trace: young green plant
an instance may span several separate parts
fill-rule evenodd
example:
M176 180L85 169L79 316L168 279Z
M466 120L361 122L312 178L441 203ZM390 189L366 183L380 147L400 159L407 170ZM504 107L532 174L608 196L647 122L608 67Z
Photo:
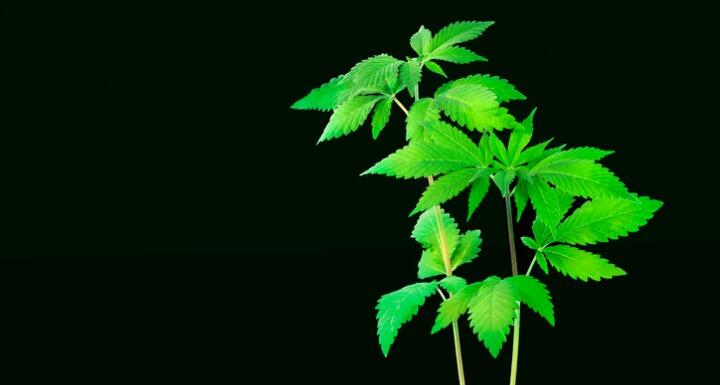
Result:
M590 147L550 146L550 140L531 145L534 133L534 110L520 122L507 110L505 104L527 98L505 79L485 74L475 74L447 82L435 90L431 97L420 98L420 85L424 69L447 78L439 62L464 64L487 60L460 44L475 39L494 23L467 21L449 24L435 34L423 27L410 37L410 46L417 56L402 61L384 53L361 61L347 72L332 79L293 104L294 109L332 111L331 116L317 143L334 139L357 131L369 117L372 136L376 140L389 121L394 103L404 112L406 145L377 163L361 175L374 174L406 179L428 179L428 185L410 215L420 214L411 235L421 246L417 277L423 280L382 296L376 305L381 352L387 356L401 326L413 318L428 297L438 294L442 299L432 333L452 327L459 384L465 385L465 378L458 320L466 313L471 328L493 357L497 357L513 325L510 384L516 383L518 365L520 308L523 303L554 326L554 307L546 286L531 274L536 263L546 275L550 267L573 279L600 280L625 275L625 271L595 253L579 248L629 235L645 224L661 206L661 202L633 193L599 161L613 152ZM482 241L479 230L460 231L457 221L440 206L468 189L467 222L488 194L494 184L505 204L511 276L503 278L493 275L471 283L456 274L456 269L478 258ZM524 275L519 272L514 226L529 205L535 214L530 236L521 237L522 243L534 256ZM398 98L405 90L414 99L409 110Z

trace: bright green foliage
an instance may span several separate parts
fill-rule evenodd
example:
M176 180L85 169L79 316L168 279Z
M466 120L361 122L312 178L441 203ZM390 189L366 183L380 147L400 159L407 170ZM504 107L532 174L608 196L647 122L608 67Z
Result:
M515 100L524 100L527 98L511 84L508 81L497 76L477 74L462 78L449 82L438 88L437 93L441 93L453 86L466 85L477 85L488 89L495 95L498 102L505 102Z
M418 283L412 284L394 292L383 295L378 302L376 307L377 313L379 341L384 355L387 356L390 348L394 341L401 326L412 318L417 314L418 310L424 303L426 298L433 294L438 286L434 281L430 283Z
M449 124L438 120L425 125L430 129L430 137L433 142L441 146L452 148L456 148L464 153L468 159L472 159L474 163L483 166L487 166L489 162L484 156L483 158L481 151L477 145L461 131Z
M528 194L537 214L537 218L552 230L553 230L557 227L561 220L561 212L558 194L554 188L550 187L547 183L540 181L536 181L536 182L528 186Z
M377 139L379 134L388 122L391 114L392 100L391 98L386 98L376 103L371 123L372 127L372 133L373 139Z
M444 77L448 77L444 71L440 65L436 63L431 61L427 61L425 64L425 67L432 72L433 72Z
M421 66L419 62L415 59L411 59L401 65L399 71L399 76L402 84L406 86L411 96L411 97L415 97L415 91L421 79Z
M418 278L426 278L446 274L445 265L442 254L442 236L444 235L448 252L450 257L451 272L463 264L470 262L478 256L482 242L479 230L472 230L461 234L454 219L442 209L438 209L443 227L438 226L438 215L433 208L420 215L411 236L422 245L424 249L418 267Z
M468 201L468 208L467 221L469 221L471 217L474 212L478 207L483 200L487 193L489 189L490 185L490 180L488 176L484 177L480 176L475 179L471 186Z
M460 149L441 146L426 142L414 142L402 148L376 164L361 175L374 174L393 176L403 178L416 178L432 176L467 167L484 167L477 160L469 156Z
M349 97L352 91L352 87L350 82L342 82L345 76L342 75L333 79L317 88L313 89L309 94L293 104L291 108L302 110L312 110L329 111L335 108L341 103Z
M628 198L629 194L623 183L608 169L590 160L574 158L570 158L566 156L567 151L562 151L543 160L530 170L530 174L541 178L554 184L557 188L574 195L589 198L606 198L611 197Z
M496 95L486 87L475 84L453 84L435 95L436 102L442 111L451 119L461 125L471 129L481 130L512 128L520 126L506 109L499 106Z
M365 87L372 88L381 88L394 83L398 76L398 70L403 61L397 59L387 54L382 54L363 60L354 66L347 75L348 80L353 82L356 88L361 88Z
M465 279L461 277L457 276L448 276L439 281L439 286L446 290L452 294L456 293L467 285L467 283Z
M453 23L441 29L432 39L429 50L431 52L435 51L441 48L461 43L472 40L480 36L493 22L464 21Z
M483 284L483 282L478 282L464 287L457 292L453 294L453 296L447 300L442 302L438 310L438 314L431 332L433 334L448 326L453 322L458 320L460 316L467 312L469 302L475 295L477 291Z
M427 29L422 25L419 30L410 38L410 44L414 51L419 55L423 55L427 54L429 49L432 38L431 31Z
M503 170L499 171L493 176L493 180L497 186L500 190L502 196L504 197L509 194L510 186L515 179L516 175L516 171L512 169Z
M504 280L512 286L516 298L523 302L530 308L546 319L553 327L555 323L554 312L554 307L551 301L551 297L545 285L535 278L530 276L522 275L509 277Z
M485 168L464 168L447 174L439 178L425 190L417 205L411 215L428 209L444 202L455 196L465 189L478 177L489 175L489 169Z
M636 200L610 199L599 199L586 202L562 223L557 230L556 241L566 243L583 245L609 241L636 231L647 222L662 205L662 202L645 197L641 197Z
M608 279L617 276L626 275L625 271L614 265L596 254L570 246L564 245L558 245L545 247L543 251L545 257L556 270L574 279L579 279L586 282L588 278L598 281L602 278Z
M379 96L364 96L360 95L352 98L340 105L334 112L324 130L318 142L320 142L346 135L358 129L366 119L372 110L376 102L382 98Z
M480 230L471 230L462 234L458 242L458 244L452 255L451 260L452 268L453 270L463 264L468 263L477 257L480 250L480 247L482 242Z
M448 61L449 62L459 64L465 64L477 61L487 61L487 59L463 47L455 46L449 46L438 50L428 57L434 60Z
M412 106L406 119L407 124L406 131L406 139L409 141L418 141L429 140L429 135L425 127L426 124L440 120L440 110L435 104L433 99L429 98L424 98L416 101Z
M478 337L482 341L493 357L497 357L513 322L518 308L516 293L512 285L505 280L492 276L484 281L468 304L470 325Z

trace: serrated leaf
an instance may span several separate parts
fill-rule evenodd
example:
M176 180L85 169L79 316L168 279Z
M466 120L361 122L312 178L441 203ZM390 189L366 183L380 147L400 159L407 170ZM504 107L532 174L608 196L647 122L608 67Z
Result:
M312 90L304 97L294 103L290 108L301 110L310 110L329 111L335 108L348 98L352 93L352 88L351 84L347 82L342 82L345 76L341 75L318 87Z
M462 22L456 22L448 25L439 30L436 35L432 38L429 51L432 52L441 48L472 40L480 36L493 22L464 21Z
M483 176L481 177L477 177L471 185L470 190L468 197L468 208L467 221L469 221L472 215L484 198L489 190L490 182L489 176Z
M473 158L479 165L487 166L488 164L479 147L464 133L450 124L438 120L432 122L426 123L425 127L430 133L430 139L439 145L451 148L456 148L464 152L468 158Z
M422 25L417 32L411 36L410 40L410 44L413 50L419 55L424 55L428 53L429 48L432 37L431 31L427 29Z
M548 244L552 241L552 233L549 227L537 217L533 222L532 226L532 230L534 238L538 244L542 247L546 246Z
M608 150L604 150L592 147L576 147L564 151L565 156L570 159L582 159L594 161L600 160L605 157L614 153L614 151Z
M537 218L545 224L553 234L562 218L562 214L556 190L552 188L545 182L537 180L532 184L528 185L528 193L531 202L536 212Z
M531 170L531 174L538 176L554 184L556 188L577 196L588 198L629 198L629 192L622 182L608 169L592 161L584 159L562 159L563 152L559 152L553 156L542 161Z
M496 96L496 100L500 103L515 100L524 100L527 98L505 79L496 76L483 74L477 74L455 80L447 83L438 88L436 93L440 93L453 86L462 85L478 85L487 88Z
M414 317L427 298L435 292L437 285L434 281L430 283L418 283L412 284L394 292L383 295L379 300L376 308L377 312L379 342L384 355L387 356L390 348L394 341L401 326Z
M527 305L531 309L547 320L551 325L555 326L554 310L550 295L545 285L535 278L530 276L522 275L518 275L504 279L512 286L515 293L515 297Z
M448 77L440 65L436 63L431 61L427 61L426 63L425 61L425 67L432 72L433 72L446 78Z
M586 202L561 223L557 231L556 240L560 242L583 245L609 241L636 231L647 222L662 205L662 202L645 197L641 197L636 200L629 200L612 198L596 199Z
M411 59L400 66L399 71L399 76L401 81L407 88L410 94L413 98L417 98L415 91L417 90L417 86L421 79L421 68L419 63L415 59Z
M464 278L457 276L449 276L442 279L439 283L439 285L450 293L453 294L457 293L460 290L467 286L467 282Z
M452 256L457 246L460 234L457 224L454 219L441 208L438 208L441 220L441 227L439 226L435 209L431 209L426 211L420 215L416 224L412 232L412 238L419 242L425 249L441 250L442 240L442 234L444 234L449 256Z
M513 128L519 125L512 116L508 114L507 109L500 107L494 93L487 88L479 85L471 84L459 84L446 88L440 93L436 93L435 99L437 104L444 113L451 119L459 124L468 128L476 130Z
M519 161L522 150L528 145L531 139L533 130L533 122L532 122L536 109L533 109L529 116L522 122L523 129L515 129L511 133L507 148L507 164L510 166L515 166L519 165Z
M489 174L489 169L485 168L467 168L454 171L440 177L426 188L416 206L410 215L426 210L436 205L441 204L454 197L467 188L476 178Z
M346 101L342 104L334 111L319 140L318 143L343 136L355 131L363 124L372 110L376 102L382 98L381 96L374 96L360 95L352 98Z
M398 76L398 70L403 61L397 59L387 54L381 54L364 60L355 65L346 76L349 81L353 82L354 86L358 88L367 87L386 87L394 83Z
M403 178L416 178L432 176L444 173L448 173L462 168L482 166L476 160L471 158L464 152L458 149L454 149L427 142L414 142L404 147L377 163L360 175L373 174L378 174Z
M545 274L549 273L546 259L543 253L539 251L536 251L535 255L535 259L536 259L538 265Z
M458 64L465 64L478 61L487 61L487 59L466 48L458 46L448 46L432 53L429 57L430 59L435 60L445 61Z
M376 103L371 123L372 129L372 133L373 139L377 139L377 138L382 130L388 122L390 117L392 104L392 99L388 97Z
M466 232L460 237L456 249L452 255L451 262L453 271L462 264L469 263L478 256L482 242L480 230L471 230Z
M528 183L525 176L518 172L518 181L515 188L513 196L515 201L516 207L516 221L519 222L524 211L527 205L529 198L527 190L527 185Z
M478 337L482 341L493 357L497 357L514 320L518 306L511 284L497 277L493 276L486 279L476 292L468 304L470 325Z
M438 314L431 332L433 334L448 326L453 322L458 320L459 317L467 311L469 302L474 296L477 291L483 284L482 282L472 284L468 285L461 289L450 298L442 302L438 310Z
M596 254L570 246L564 245L557 245L544 247L544 254L547 259L554 268L563 274L575 279L579 279L586 282L588 278L598 281L601 279L608 279L617 276L626 275L625 271Z
M406 138L408 141L429 140L429 134L425 128L426 124L440 120L440 110L434 103L433 98L424 98L416 101L410 108L406 121Z
M418 264L418 278L423 279L433 277L439 275L445 275L445 268L440 249L425 249L421 256L421 258Z
M514 180L516 176L516 171L512 169L504 170L499 171L493 175L493 180L500 190L502 196L505 197L509 192L509 188L511 184Z
M524 245L533 250L537 250L540 247L535 240L529 237L520 237L521 241Z
M495 135L492 132L487 135L488 137L487 141L490 150L495 157L504 165L508 165L508 157L507 150L503 142Z
M548 156L552 154L545 150L546 146L553 140L551 139L533 146L529 147L522 152L516 164L529 163L533 163Z

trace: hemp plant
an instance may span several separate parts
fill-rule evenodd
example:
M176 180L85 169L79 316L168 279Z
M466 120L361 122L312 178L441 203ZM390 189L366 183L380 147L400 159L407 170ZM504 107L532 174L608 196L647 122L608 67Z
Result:
M411 236L422 246L417 269L417 282L382 296L376 305L380 348L386 357L401 326L413 318L428 297L437 294L442 299L431 334L451 326L459 383L465 384L458 320L466 314L471 328L493 357L497 357L512 327L513 335L510 384L516 384L521 303L555 326L554 306L546 286L532 274L536 263L545 275L552 269L566 276L583 281L608 279L627 274L624 270L599 255L581 247L609 241L636 231L648 221L663 203L631 192L619 178L598 162L613 152L592 147L551 146L551 139L531 145L535 130L533 122L535 109L520 122L502 105L527 98L505 79L485 74L475 74L447 82L428 96L421 98L419 88L424 69L447 78L439 62L462 64L485 61L483 57L460 45L481 35L493 22L464 21L450 24L434 34L423 26L410 38L410 46L417 56L401 60L387 54L381 54L361 61L345 73L316 88L292 105L293 109L333 111L317 143L341 137L357 131L369 117L372 136L376 140L389 121L393 102L405 113L406 145L377 163L360 175L374 174L406 179L427 178L428 185L410 215L419 215ZM460 231L457 221L439 206L467 189L467 223L492 188L496 187L505 206L511 276L503 278L493 275L471 282L456 274L456 270L478 258L482 240L480 230ZM529 205L535 211L529 234L519 239L533 257L523 274L518 268L514 227ZM414 101L409 109L398 99L406 91Z

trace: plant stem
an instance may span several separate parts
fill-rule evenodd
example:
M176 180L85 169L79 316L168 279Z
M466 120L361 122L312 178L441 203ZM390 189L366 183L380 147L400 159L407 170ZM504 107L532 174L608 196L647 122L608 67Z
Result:
M510 252L512 271L513 276L518 275L517 260L514 236L512 208L510 198L510 194L506 194L505 199L505 206ZM518 362L520 330L520 308L518 304L513 332L513 341L511 365L510 385L515 385L516 383Z
M441 253L445 268L446 276L452 276L452 265L448 248L445 230L443 224L439 204L433 207L440 235L441 249ZM460 342L460 334L457 321L452 322L453 338L458 375L459 385L465 385L464 367ZM407 116L408 112L407 108L394 96L393 100ZM427 179L429 184L434 183L434 178L430 175ZM417 100L418 94L417 87L415 94ZM448 297L450 297L451 293L448 293Z

